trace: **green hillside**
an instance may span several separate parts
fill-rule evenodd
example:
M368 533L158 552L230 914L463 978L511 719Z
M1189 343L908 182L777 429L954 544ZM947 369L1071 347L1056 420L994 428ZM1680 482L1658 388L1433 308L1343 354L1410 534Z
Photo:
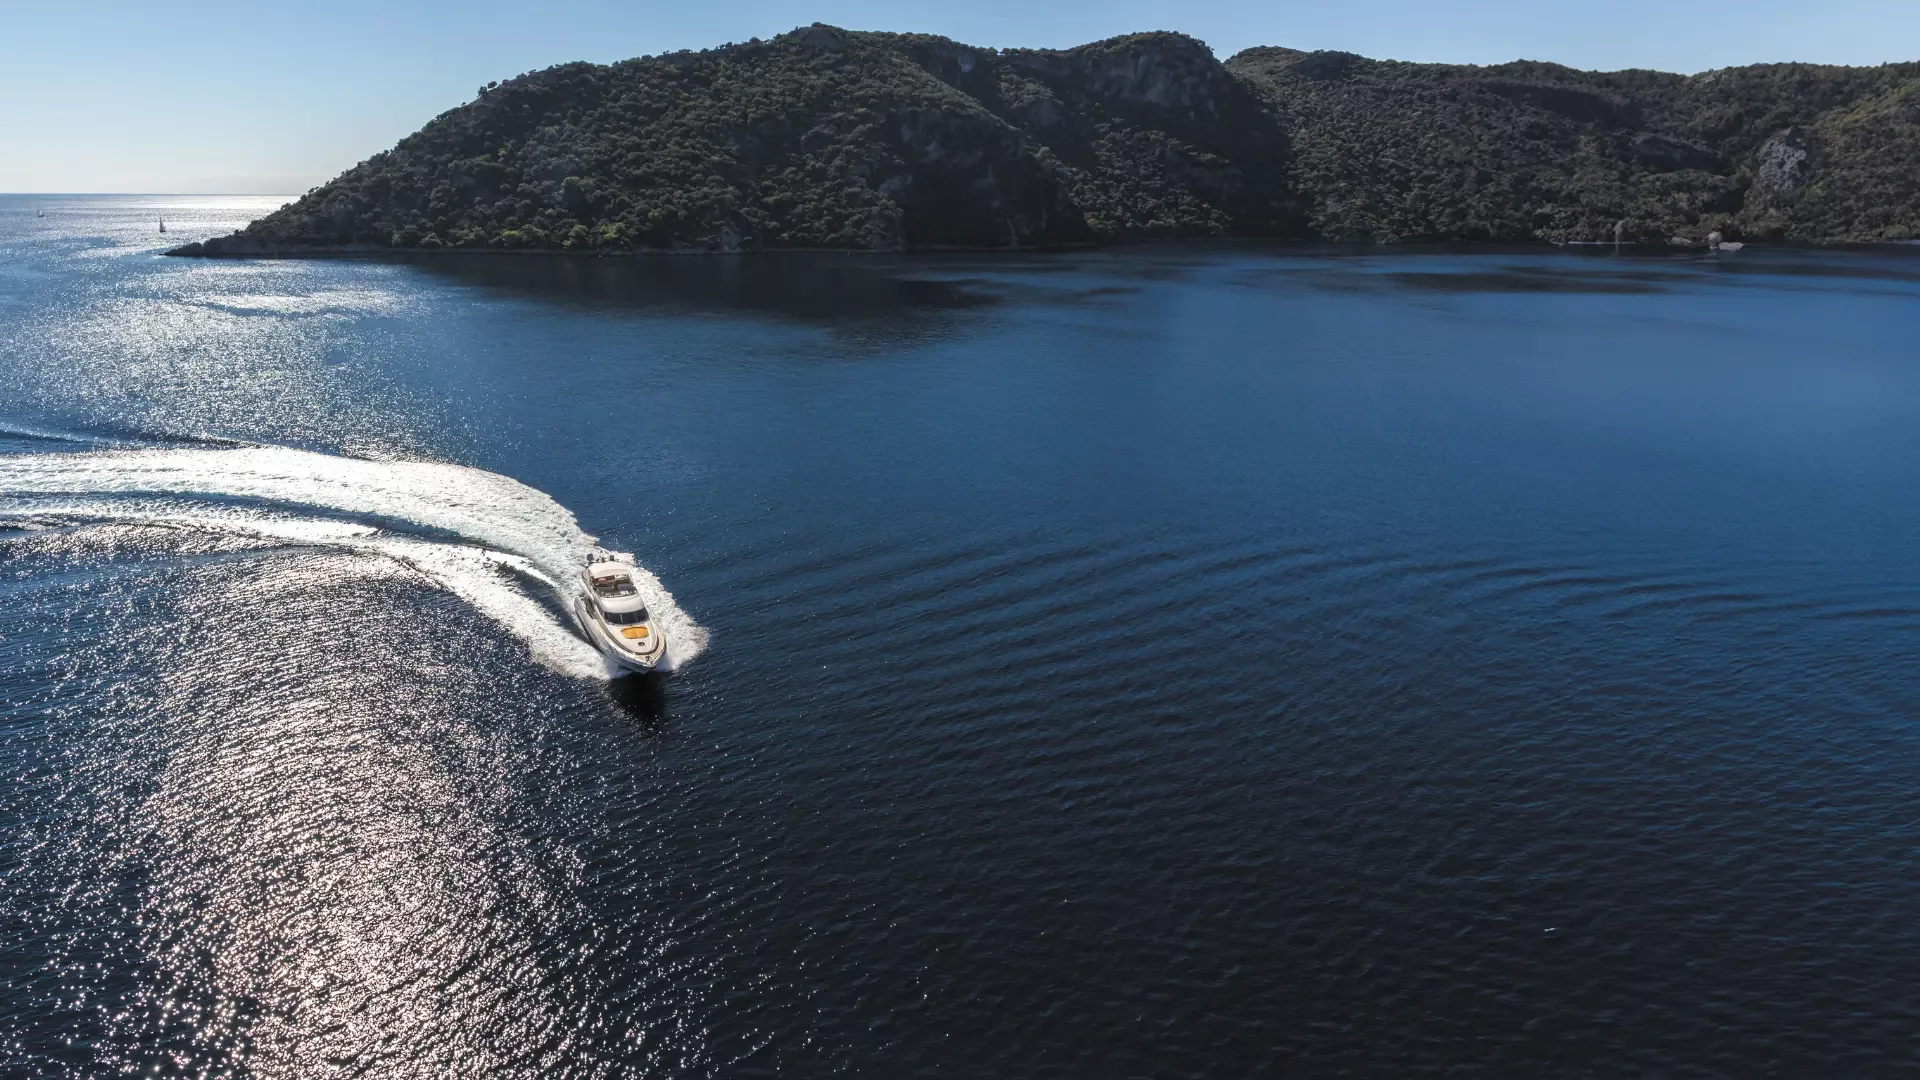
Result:
M990 50L929 36L852 32L816 25L774 39L602 65L571 63L492 85L399 143L238 233L178 253L240 255L421 248L728 251L787 247L877 250L1042 246L1223 235L1371 241L1443 239L1700 241L1711 229L1743 237L1825 243L1920 237L1920 64L1865 69L1773 64L1686 76L1649 72L1589 73L1528 61L1487 68L1375 61L1348 54L1253 48L1220 63L1202 43L1172 32L1129 35L1068 50Z

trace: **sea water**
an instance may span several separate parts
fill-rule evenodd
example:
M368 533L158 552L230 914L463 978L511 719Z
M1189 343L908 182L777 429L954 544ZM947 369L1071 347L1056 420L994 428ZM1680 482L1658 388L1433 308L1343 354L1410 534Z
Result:
M25 1075L1214 1076L1286 1073L1881 1073L1915 1067L1920 751L1920 263L1907 251L1584 252L1213 246L1020 255L598 259L532 256L246 262L161 259L160 247L234 229L279 199L0 197L0 1071ZM575 566L596 544L630 554L680 663L670 680L612 680L563 613Z

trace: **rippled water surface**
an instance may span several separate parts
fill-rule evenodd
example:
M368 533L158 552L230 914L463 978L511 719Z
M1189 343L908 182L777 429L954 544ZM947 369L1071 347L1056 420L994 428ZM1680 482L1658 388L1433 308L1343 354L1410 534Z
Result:
M156 258L159 246L233 229L280 199L0 197L0 1073L51 1076L1033 1076L1886 1074L1920 1069L1920 260L1909 253L1746 251L1730 257L1229 247L994 257L191 261ZM566 573L594 541L632 553L685 661L665 683L613 682L560 615Z

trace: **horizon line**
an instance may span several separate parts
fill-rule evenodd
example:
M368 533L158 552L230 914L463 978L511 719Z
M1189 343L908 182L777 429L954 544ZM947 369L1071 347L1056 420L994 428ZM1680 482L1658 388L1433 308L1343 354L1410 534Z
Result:
M261 191L205 191L183 192L149 191L0 191L0 197L65 197L110 195L115 196L186 197L245 196L252 197L286 196L303 197L307 192Z

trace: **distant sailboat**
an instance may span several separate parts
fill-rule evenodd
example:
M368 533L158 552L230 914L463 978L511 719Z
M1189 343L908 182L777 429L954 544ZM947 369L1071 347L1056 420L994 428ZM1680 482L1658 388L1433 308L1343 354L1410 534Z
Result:
M44 216L44 210L37 206L36 209L36 217L43 218Z
M159 218L159 232L163 234L167 231L164 221L164 218Z

